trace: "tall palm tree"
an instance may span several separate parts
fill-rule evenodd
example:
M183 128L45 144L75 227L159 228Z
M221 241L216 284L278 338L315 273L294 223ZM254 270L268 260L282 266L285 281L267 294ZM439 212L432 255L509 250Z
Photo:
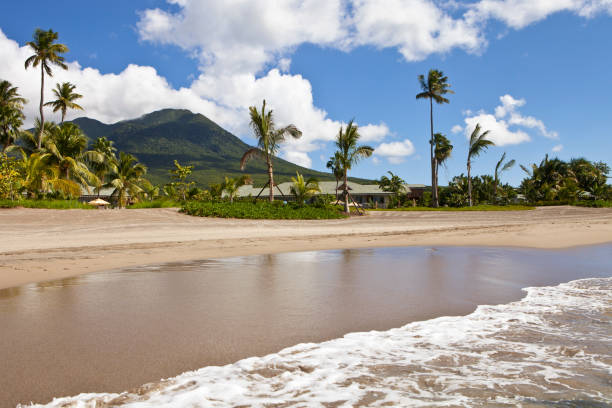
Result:
M54 42L59 38L58 33L51 30L45 31L38 28L34 33L32 41L26 43L35 53L26 59L25 64L26 70L30 66L36 67L40 64L41 72L41 87L39 108L41 125L41 132L38 136L38 148L40 149L42 145L42 129L44 129L44 114L43 110L44 102L44 81L45 71L50 77L53 75L51 66L56 65L63 69L67 70L68 68L64 61L64 57L60 55L69 51L66 45Z
M104 159L100 153L93 151L86 151L88 141L86 137L78 126L72 123L65 123L61 125L54 127L49 137L45 139L44 151L49 153L49 160L50 164L55 165L60 169L60 178L67 180L72 180L87 188L90 185L98 185L99 181L95 174L88 168L87 163L93 161L101 162Z
M230 178L226 176L223 184L222 191L226 193L231 203L232 203L237 194L239 188L244 185L252 183L252 180L249 175L244 175L237 178Z
M314 178L304 179L303 175L296 171L296 178L292 177L293 184L290 188L291 193L294 195L298 204L302 205L317 192L320 192L320 186L319 188L318 180Z
M98 179L98 183L96 185L96 192L99 198L101 187L103 185L107 175L113 170L116 162L116 152L117 150L114 146L114 142L104 137L100 137L92 144L92 150L100 154L100 156L89 161L89 166Z
M0 143L2 146L2 151L6 152L7 148L12 145L18 136L25 117L22 111L24 103L27 101L19 95L17 87L13 87L9 81L3 80L0 83Z
M140 185L144 181L143 177L146 173L147 169L145 165L138 162L137 158L127 153L121 152L117 160L113 170L110 175L110 182L107 184L115 189L110 196L117 198L117 203L120 208L124 208L127 204L127 193L132 197L136 197L144 192Z
M434 146L435 144L434 154L436 161L436 171L435 169L436 187L438 184L439 165L445 165L447 160L451 157L453 146L448 138L447 138L441 133L434 133Z
M437 163L434 153L434 139L433 102L440 104L449 103L449 100L443 95L455 93L450 88L450 84L448 84L448 77L444 76L442 71L431 69L426 79L424 75L418 75L418 80L422 91L416 95L416 99L429 99L430 103L430 128L431 132L430 145L431 174L432 178L432 194L433 202L435 207L439 206L438 190L436 173Z
M516 162L514 159L508 161L508 162L504 163L506 156L506 152L504 152L500 159L497 163L495 168L494 177L494 194L497 196L498 187L500 179L501 173L508 170L514 166Z
M470 208L473 204L472 197L472 190L471 167L472 159L478 156L485 150L490 146L495 145L493 141L486 139L490 131L488 130L481 133L481 127L478 122L470 137L468 153L467 164L468 192L469 200L469 204Z
M336 198L336 203L338 200L338 192L339 182L342 178L343 174L343 171L341 167L340 158L339 152L335 152L333 156L332 155L326 164L326 167L331 171L335 178L336 182L335 192Z
M44 105L53 107L53 112L61 111L61 123L63 123L68 109L84 110L81 106L74 102L76 100L81 98L83 96L73 91L77 86L69 82L65 82L61 84L57 83L55 89L52 90L57 99L46 103Z
M273 165L272 160L278 151L279 145L285 141L287 136L292 137L296 139L301 137L302 133L295 125L291 124L280 129L276 129L273 117L273 110L266 111L266 103L264 99L261 111L260 113L254 105L249 108L250 116L250 125L258 142L258 147L247 150L244 154L241 160L241 170L244 170L248 161L253 158L257 157L264 160L267 165L269 181L269 199L271 203L274 199L274 188Z
M342 125L336 138L336 145L339 162L343 172L343 179L344 183L342 187L344 194L344 209L346 213L349 213L348 202L349 198L348 187L348 171L360 160L371 156L375 148L368 146L358 146L358 141L360 137L357 126L351 120L343 131Z

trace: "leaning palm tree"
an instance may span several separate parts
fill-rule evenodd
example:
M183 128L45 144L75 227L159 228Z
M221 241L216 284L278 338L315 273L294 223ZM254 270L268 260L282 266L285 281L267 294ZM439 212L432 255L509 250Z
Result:
M251 184L252 180L249 175L244 175L237 178L230 178L226 176L223 184L222 185L222 191L226 193L231 203L233 203L234 199L238 192L239 188L247 184Z
M436 133L434 136L434 146L435 144L434 154L436 161L435 177L436 181L436 187L438 184L438 180L439 166L441 165L445 166L446 162L450 157L453 149L453 145L451 144L450 140L440 133Z
M435 207L439 206L438 192L436 175L437 161L434 152L434 136L433 113L433 102L440 104L449 103L449 100L443 95L455 93L450 89L450 84L448 84L448 78L444 75L442 71L431 69L426 79L424 75L419 75L418 80L422 91L416 95L416 99L430 99L430 132L431 130L430 147L431 173L432 179L432 193L433 203Z
M132 197L137 197L144 191L140 185L144 180L143 176L146 174L147 170L146 166L138 162L137 158L127 153L121 152L116 162L114 168L109 177L109 186L115 188L111 194L117 201L117 205L123 209L127 204L127 197L128 193Z
M253 158L257 157L265 161L267 166L268 171L269 199L271 203L274 199L274 188L273 165L272 160L278 151L279 145L286 140L286 136L290 136L296 139L302 137L302 132L293 124L277 129L275 127L272 110L266 111L266 103L264 99L261 111L260 113L254 105L249 108L250 116L250 125L258 142L258 147L247 150L244 154L241 160L241 170L244 170L248 161Z
M41 132L38 136L38 148L40 149L42 145L42 129L44 129L44 114L43 110L44 102L44 81L45 71L50 77L53 75L51 66L56 65L66 70L69 69L64 62L64 57L60 55L69 51L66 45L54 42L59 38L58 33L51 30L45 31L37 28L33 36L33 40L26 44L34 51L33 55L26 59L25 64L26 70L30 66L37 67L39 64L41 68L41 94L39 107L41 126Z
M335 192L336 200L336 204L339 200L338 196L338 192L339 182L343 176L343 171L341 167L340 161L340 157L339 152L336 152L333 157L332 155L326 164L326 168L330 169L335 178L336 182Z
M57 83L56 88L52 90L57 99L46 103L43 105L53 107L53 112L61 111L61 123L63 123L68 109L84 110L81 106L74 102L76 100L82 98L82 95L74 92L76 85L72 84L69 82L65 82L61 84Z
M304 179L303 175L296 171L296 178L291 177L293 184L290 188L290 192L294 195L298 204L302 205L315 194L320 191L318 180L314 178Z
M472 197L472 191L471 168L472 159L478 156L485 150L490 146L495 145L493 141L486 139L490 131L488 130L481 133L481 128L478 122L470 137L467 164L468 192L469 200L469 204L470 208L473 204Z
M500 159L497 163L495 168L494 177L494 193L497 197L497 192L501 173L508 170L514 166L516 162L514 159L508 161L508 162L504 163L506 156L506 152L504 152Z
M349 198L348 187L348 172L360 159L370 157L375 149L369 146L359 146L357 145L360 135L358 132L358 127L351 120L343 131L342 125L336 139L336 146L338 149L337 153L340 165L343 171L343 179L344 183L342 187L344 194L344 209L347 214L349 213L348 202Z

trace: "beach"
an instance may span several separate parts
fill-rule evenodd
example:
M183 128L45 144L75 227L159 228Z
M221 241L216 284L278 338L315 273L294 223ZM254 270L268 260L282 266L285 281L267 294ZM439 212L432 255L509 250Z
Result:
M73 276L85 273L133 266L237 256L313 250L401 246L480 246L546 248L563 248L612 242L612 209L599 209L560 206L539 208L529 211L489 212L397 212L391 211L369 212L367 216L336 220L249 220L204 218L187 216L174 209L88 210L0 209L0 229L3 239L0 249L0 288Z

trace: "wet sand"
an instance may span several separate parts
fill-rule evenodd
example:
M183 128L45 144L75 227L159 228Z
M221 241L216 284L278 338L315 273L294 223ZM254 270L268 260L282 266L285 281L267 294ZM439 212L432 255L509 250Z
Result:
M373 212L365 217L356 217L346 220L326 220L316 221L211 219L186 216L172 209L114 210L97 211L84 210L0 209L0 230L3 240L0 244L0 288L73 276L85 273L146 264L259 254L328 249L428 245L466 245L543 248L563 248L612 242L612 209L596 209L562 206L515 212Z
M0 388L0 406L13 406L18 402L47 402L56 397L88 392L118 392L205 366L227 364L246 357L264 355L302 342L318 342L340 337L350 332L388 329L440 316L469 314L480 304L504 304L522 298L522 287L552 285L580 278L612 276L612 245L561 250L431 247L347 250L291 253L179 263L87 274L51 282L36 283L0 291L0 353L2 384Z

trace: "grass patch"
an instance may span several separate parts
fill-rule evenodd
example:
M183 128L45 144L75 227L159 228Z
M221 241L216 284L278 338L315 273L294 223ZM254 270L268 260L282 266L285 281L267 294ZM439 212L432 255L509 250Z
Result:
M576 203L577 206L585 207L598 208L612 208L612 201L600 200L596 200L594 201L581 201Z
M156 200L152 201L145 201L133 204L127 207L129 209L136 209L157 208L173 208L180 207L183 205L177 201L169 200Z
M13 208L18 207L48 209L93 209L96 207L77 201L79 200L18 200L14 201L8 200L0 200L0 208Z
M536 208L532 206L522 205L508 205L504 206L492 205L478 205L471 207L441 207L437 208L429 207L408 207L388 209L370 209L367 211L449 211L453 212L470 211L517 211L532 210Z
M195 216L225 218L258 219L335 219L346 218L339 208L334 206L321 207L309 206L297 206L290 204L283 205L281 201L273 203L260 201L256 202L198 202L192 201L184 204L181 211L187 214Z

